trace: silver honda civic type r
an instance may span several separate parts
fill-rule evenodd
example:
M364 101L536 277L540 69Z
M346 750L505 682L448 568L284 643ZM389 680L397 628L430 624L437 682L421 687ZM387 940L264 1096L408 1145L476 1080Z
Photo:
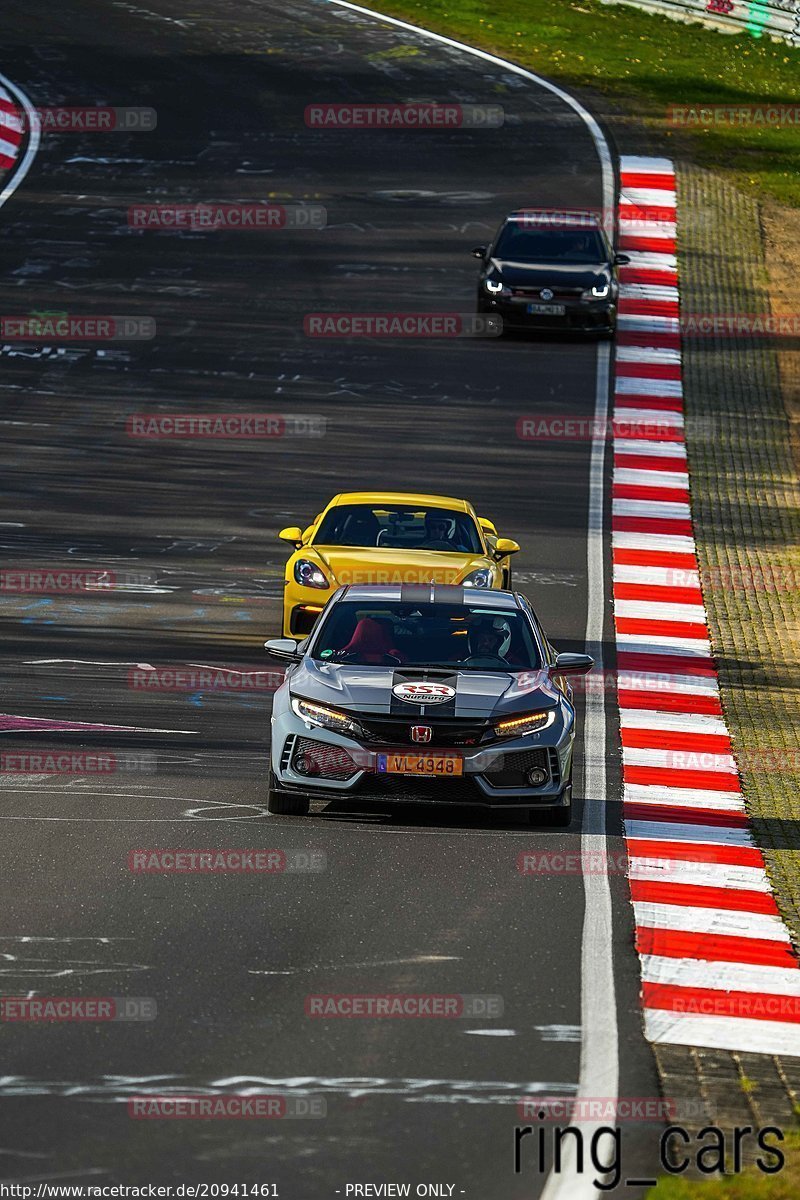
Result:
M289 662L285 680L274 697L268 809L274 813L306 815L312 799L473 805L527 812L532 820L563 826L570 824L575 713L568 676L587 673L594 663L586 654L556 654L527 600L518 593L429 584L342 587L332 595L304 644L282 638L266 642L268 653Z

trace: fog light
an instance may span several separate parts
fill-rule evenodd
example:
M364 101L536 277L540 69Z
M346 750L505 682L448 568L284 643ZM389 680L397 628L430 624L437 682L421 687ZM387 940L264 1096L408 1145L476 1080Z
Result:
M539 786L545 782L548 777L546 771L538 766L528 771L527 776L529 783L533 786Z
M315 759L307 753L303 753L295 758L293 764L295 770L302 775L317 776L320 772L319 765Z

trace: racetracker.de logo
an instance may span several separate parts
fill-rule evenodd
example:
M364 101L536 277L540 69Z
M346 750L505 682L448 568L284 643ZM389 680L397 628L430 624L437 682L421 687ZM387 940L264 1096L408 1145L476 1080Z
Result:
M308 337L333 338L442 338L497 337L502 333L502 318L493 314L482 315L467 313L415 313L403 312L373 313L342 312L338 313L310 313L304 317L304 332Z
M608 216L602 208L525 208L516 211L513 219L515 228L544 230L583 229L596 229L607 224ZM624 203L619 208L618 217L620 232L627 232L645 222L674 224L676 220L676 210L674 204L644 204Z
M391 584L422 583L447 584L455 583L458 573L457 569L427 568L423 571L418 567L402 570L374 567L376 568L336 569L336 582L341 585L381 584L386 585Z
M218 230L267 232L288 229L323 229L327 222L327 211L324 206L316 204L282 204L250 202L246 203L142 204L130 206L127 213L128 227L140 230L187 230L202 232Z
M128 1116L133 1119L205 1120L210 1119L303 1119L324 1118L327 1113L326 1101L323 1097L272 1095L265 1094L247 1095L230 1094L213 1096L203 1095L179 1095L131 1097L127 1103Z
M536 1120L542 1122L591 1122L600 1121L606 1124L634 1122L661 1122L675 1119L678 1107L673 1099L659 1096L647 1097L606 1097L546 1096L525 1097L517 1102L518 1119L525 1121Z
M800 337L800 314L774 314L770 312L752 313L683 313L679 320L680 331L684 338L758 338L775 339Z
M187 664L183 666L155 666L131 668L128 674L128 686L130 690L162 692L183 692L192 693L209 691L228 692L275 692L284 682L285 672L279 669L249 668L239 668L197 664Z
M682 440L682 428L672 421L655 417L645 419L617 417L605 420L588 417L566 417L562 414L523 416L516 421L516 435L519 440L534 441L603 441L613 438L652 440Z
M596 852L562 852L540 851L519 852L516 861L516 868L519 873L526 876L535 876L555 874L578 875L627 875L629 859L625 850L616 853Z
M19 111L20 128L25 133L31 124L38 128L41 133L65 133L148 132L154 130L157 124L157 114L155 109L150 107L90 106L38 106L32 110L32 119L26 111Z
M226 874L230 873L255 874L306 873L323 871L326 866L326 854L319 850L245 849L241 848L215 849L135 849L130 851L128 859L129 870L137 874Z
M86 569L43 566L37 567L0 570L0 593L33 594L79 594L95 592L106 592L131 585L131 577L103 569Z
M132 772L151 773L155 770L153 752L125 752L121 754L108 751L76 751L55 748L31 750L0 750L0 774L41 775L55 774L86 775L114 774Z
M699 102L694 104L670 104L666 111L667 124L688 128L710 128L722 126L765 128L775 129L800 126L800 105L766 104L733 104Z
M145 1021L155 1020L157 1013L157 1005L155 999L147 997L97 997L39 996L32 998L16 996L0 997L0 1021L44 1023L54 1022Z
M504 109L498 104L463 104L444 102L422 102L418 103L371 103L363 104L317 103L306 106L304 116L306 125L312 129L376 130L409 130L416 131L436 129L483 128L500 128L504 123Z
M81 316L64 312L39 311L30 314L0 316L0 340L11 342L15 341L36 342L46 341L53 342L135 341L152 340L157 332L155 318L123 315Z
M305 998L305 1013L310 1018L447 1019L467 1018L494 1019L502 1017L504 1009L503 998L497 995L463 994L312 994Z
M791 1022L795 1024L800 1018L800 996L709 989L683 989L678 985L644 983L643 1002L650 1008L690 1014L739 1017Z
M125 424L128 437L146 439L264 439L288 437L325 437L328 419L322 416L264 413L156 414L140 414L129 415Z

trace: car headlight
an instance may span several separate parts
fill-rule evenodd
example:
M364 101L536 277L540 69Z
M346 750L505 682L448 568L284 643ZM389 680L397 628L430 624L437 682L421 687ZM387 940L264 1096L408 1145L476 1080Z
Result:
M610 283L606 280L599 284L595 284L591 288L584 291L581 297L584 300L591 300L604 299L608 297L610 293Z
M529 713L502 721L494 726L494 732L499 737L511 737L520 736L547 728L554 722L556 713L554 709Z
M487 278L484 282L484 286L486 291L491 294L496 295L502 292L504 287L502 280L495 280Z
M478 588L491 588L493 581L493 572L488 568L482 568L473 571L468 574L462 582L462 586Z
M290 699L293 712L304 721L313 725L346 734L358 735L362 733L360 726L345 713L329 707L294 696Z
M320 589L328 589L330 585L329 581L319 567L308 559L298 559L294 566L294 577L296 582L304 586Z

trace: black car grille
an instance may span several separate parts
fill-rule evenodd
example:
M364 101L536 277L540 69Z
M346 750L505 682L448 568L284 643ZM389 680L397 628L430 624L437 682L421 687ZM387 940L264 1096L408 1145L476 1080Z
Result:
M290 761L294 770L311 778L319 778L343 781L350 779L360 768L348 752L342 747L333 744L320 742L309 738L297 737L290 753Z
M550 287L549 289L552 293L551 299L555 301L575 299L580 297L584 289L579 287ZM511 295L533 300L540 299L542 290L547 288L547 285L539 285L535 286L529 286L511 287Z
M364 717L359 715L357 719L366 735L365 742L387 745L463 746L473 746L495 738L489 721L471 721L443 718L427 720L423 717ZM413 741L411 731L416 725L432 729L431 741L422 743Z
M322 608L316 610L310 609L305 606L301 605L293 608L291 613L290 624L291 631L293 635L304 637L308 635L312 632L317 619Z
M380 775L376 776L366 775L354 791L361 798L389 803L393 800L426 802L431 801L456 804L481 802L485 804L486 798L474 780L469 777L453 779L429 779L422 777Z
M486 770L485 775L487 783L494 787L532 787L526 775L532 768L539 767L547 772L548 778L539 786L543 787L559 783L560 777L557 751L551 747L508 754L504 755L498 768L494 770Z

